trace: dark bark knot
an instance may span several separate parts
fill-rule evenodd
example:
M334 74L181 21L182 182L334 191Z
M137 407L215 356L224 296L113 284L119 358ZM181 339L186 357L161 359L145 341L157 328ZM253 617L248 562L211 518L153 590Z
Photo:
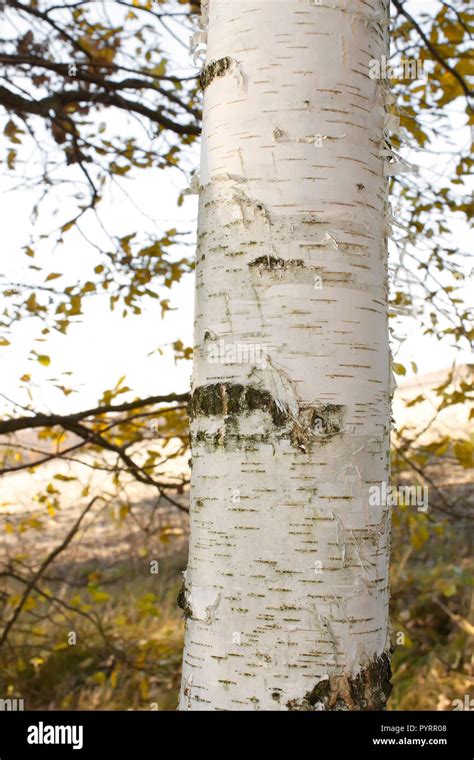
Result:
M260 409L269 413L276 427L281 427L287 422L288 417L278 406L270 393L250 385L246 386L238 384L226 383L219 383L198 387L192 395L189 410L191 421L199 416L221 416L230 417L248 413Z
M305 267L305 262L300 259L286 260L271 256L265 256L265 255L257 258L249 263L249 268L254 268L271 271L278 270L283 270L294 267Z
M184 580L182 585L177 597L177 604L179 608L183 611L184 618L187 619L192 617L192 609L188 602L188 595L186 587Z
M260 410L269 414L275 427L282 437L288 437L294 447L304 452L308 452L313 444L324 444L331 440L333 436L343 432L346 407L342 405L328 404L317 404L301 407L295 417L267 391L254 386L229 383L216 383L196 388L192 396L189 408L189 414L192 421L202 417L222 417L225 423L225 434L235 439L239 437L238 419L255 411ZM207 438L203 432L198 434L197 440Z
M228 57L224 57L224 58L214 61L209 62L204 68L201 73L199 79L200 85L203 91L210 85L215 78L224 76L226 72L230 69L232 63L232 59Z
M379 657L374 658L356 677L352 678L346 674L334 676L319 683L300 700L292 700L287 705L289 710L300 711L371 711L384 710L392 688L390 660L389 655L385 653Z

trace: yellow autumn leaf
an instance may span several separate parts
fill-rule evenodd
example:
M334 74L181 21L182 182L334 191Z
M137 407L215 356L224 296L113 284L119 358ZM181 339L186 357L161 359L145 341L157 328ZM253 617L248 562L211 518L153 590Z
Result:
M474 465L474 448L473 444L469 441L459 441L454 444L454 453L458 461L464 469L472 468Z
M398 375L405 375L406 373L406 369L403 364L397 363L393 363L393 368L394 372Z
M9 120L6 125L4 129L4 135L9 138L10 142L19 144L22 141L16 136L19 134L24 134L24 130L22 130L18 127L15 124L12 120Z
M61 232L66 232L74 226L75 222L75 220L70 220L70 221L64 224L61 228Z
M9 169L13 170L15 166L15 161L17 153L17 151L13 149L8 150L7 159L7 164Z

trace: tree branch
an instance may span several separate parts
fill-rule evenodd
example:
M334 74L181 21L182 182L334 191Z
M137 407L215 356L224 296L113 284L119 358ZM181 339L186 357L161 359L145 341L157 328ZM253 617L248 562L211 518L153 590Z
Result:
M199 135L201 131L199 126L191 124L183 125L161 114L159 110L155 110L140 103L124 98L120 95L103 92L93 92L86 90L67 90L60 92L54 92L50 95L39 100L27 99L0 85L0 103L8 110L36 115L46 118L50 117L52 110L56 113L61 113L66 105L73 103L82 103L99 104L116 107L122 110L139 114L144 116L162 127L180 135Z
M173 394L158 396L153 396L121 404L112 404L96 407L72 414L68 415L49 414L38 414L34 416L19 417L8 420L0 421L0 435L10 434L21 430L32 429L44 427L53 427L57 425L67 428L67 426L85 419L89 417L96 416L108 413L123 412L159 403L172 403L176 402L187 403L190 397L189 393Z
M474 92L470 90L463 78L456 69L450 66L437 50L435 46L430 41L416 20L405 10L404 6L400 0L391 0L400 14L404 16L418 33L428 49L443 68L451 74L460 84L465 94L468 98L473 96Z
M102 497L95 496L87 505L78 518L62 542L49 554L32 577L26 586L22 595L10 618L5 625L0 640L0 648L5 643L12 628L20 614L28 598L38 581L49 566L60 553L67 547L78 531L82 521L97 500Z

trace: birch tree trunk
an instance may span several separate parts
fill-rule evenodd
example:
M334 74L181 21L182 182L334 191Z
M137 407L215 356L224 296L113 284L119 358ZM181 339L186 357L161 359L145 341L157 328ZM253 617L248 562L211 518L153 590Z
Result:
M369 76L370 61L388 54L388 0L211 0L204 9L208 54L201 81L205 90L198 233L195 357L191 409L192 473L190 558L180 599L187 618L180 710L354 710L383 708L389 692L388 595L389 510L384 504L370 504L368 488L389 478L390 377L387 316L387 182L384 176L384 136L387 96L385 83Z

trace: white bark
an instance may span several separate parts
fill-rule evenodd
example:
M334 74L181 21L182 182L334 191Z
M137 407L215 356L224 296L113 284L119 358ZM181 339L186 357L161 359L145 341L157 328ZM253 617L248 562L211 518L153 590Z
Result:
M387 657L389 516L386 506L369 506L369 486L387 480L390 392L387 310L386 180L384 174L385 89L380 81L369 78L369 62L387 53L388 7L386 0L210 0L204 13L208 26L207 60L202 79L205 88L198 237L192 436L193 455L190 556L183 593L187 619L180 709L358 709L382 704Z

